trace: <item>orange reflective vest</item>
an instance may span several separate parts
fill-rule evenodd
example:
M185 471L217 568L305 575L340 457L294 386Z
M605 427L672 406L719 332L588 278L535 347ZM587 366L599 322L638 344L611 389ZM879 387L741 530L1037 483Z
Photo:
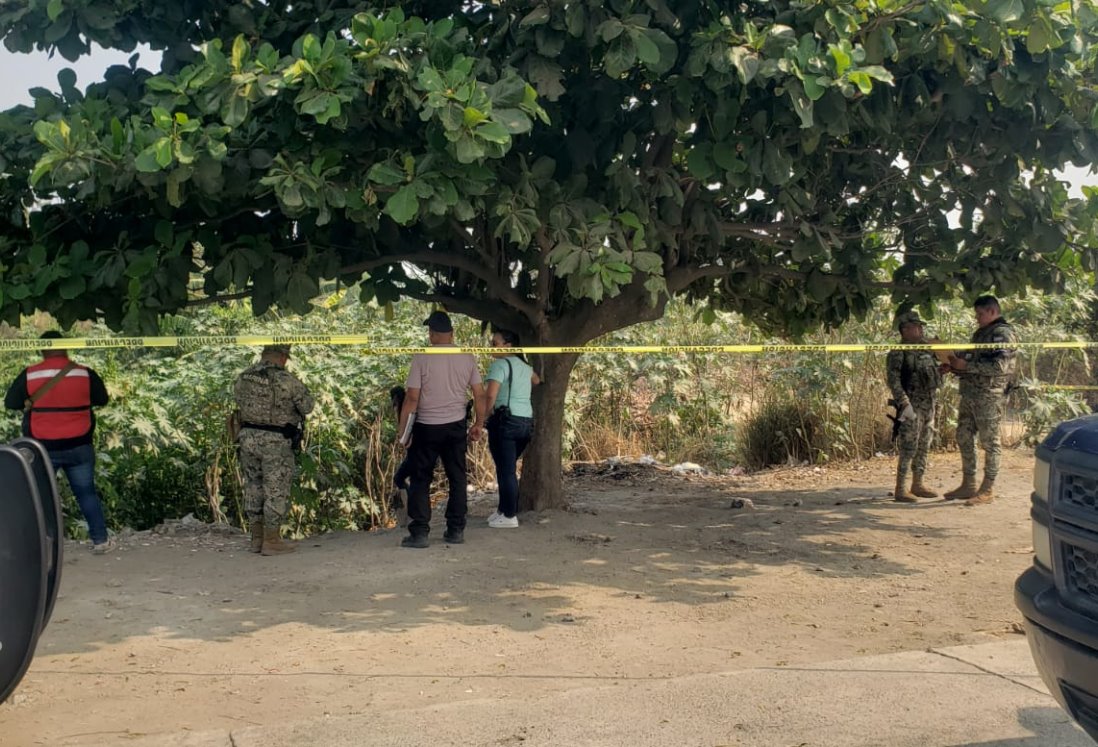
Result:
M47 441L77 438L88 434L93 426L91 395L91 376L87 367L77 364L59 381L33 404L29 413L29 435L36 439ZM66 357L52 356L26 369L26 386L29 399L70 362Z

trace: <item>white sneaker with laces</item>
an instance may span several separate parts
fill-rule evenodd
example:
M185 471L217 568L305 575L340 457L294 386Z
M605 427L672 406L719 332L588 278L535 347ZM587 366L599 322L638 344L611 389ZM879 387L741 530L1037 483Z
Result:
M519 524L517 517L508 517L501 515L489 521L489 526L492 528L517 528Z
M490 515L487 519L487 523L490 525L495 521L501 518L503 518L503 514L497 510Z

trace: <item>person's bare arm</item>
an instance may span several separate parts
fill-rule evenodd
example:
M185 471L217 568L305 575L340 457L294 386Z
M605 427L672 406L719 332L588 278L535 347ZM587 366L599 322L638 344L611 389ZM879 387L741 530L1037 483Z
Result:
M487 401L487 395L484 387L482 383L477 383L470 386L474 398L475 420L469 432L469 437L472 441L476 441L480 439L483 431Z
M493 380L489 380L486 388L485 397L485 402L484 413L492 413L501 386L500 382Z
M403 434L407 426L408 419L411 414L417 411L420 392L420 388L407 388L404 403L400 414L397 431L398 437Z

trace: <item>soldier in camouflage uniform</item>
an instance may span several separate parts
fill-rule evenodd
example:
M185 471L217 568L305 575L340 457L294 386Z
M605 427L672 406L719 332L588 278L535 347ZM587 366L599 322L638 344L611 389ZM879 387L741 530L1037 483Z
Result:
M956 374L960 380L960 400L957 429L957 440L962 460L963 481L960 487L945 494L947 500L967 499L969 506L990 503L994 496L993 489L1001 458L1000 428L1007 390L1013 379L1015 367L1015 350L1011 348L987 348L970 350L950 357L950 363L942 365L943 370ZM973 303L978 327L970 342L988 344L1017 342L1013 328L1002 318L998 299L986 294ZM978 488L975 481L977 467L976 436L985 453L984 479Z
M289 345L270 345L263 349L260 361L241 373L234 384L234 395L241 419L239 449L245 496L245 511L251 527L251 551L268 555L276 555L294 551L295 547L280 538L280 527L286 511L295 469L294 445L301 432L305 417L314 408L314 399L304 385L285 368L290 352Z
M897 409L899 424L899 456L894 495L894 501L912 503L919 497L934 498L938 494L926 487L923 481L926 470L929 449L934 436L937 392L942 383L942 376L933 353L928 350L894 350L889 352L887 359L887 382ZM914 311L897 315L897 327L904 344L922 344L926 342L924 323ZM906 488L909 469L913 475L911 489Z

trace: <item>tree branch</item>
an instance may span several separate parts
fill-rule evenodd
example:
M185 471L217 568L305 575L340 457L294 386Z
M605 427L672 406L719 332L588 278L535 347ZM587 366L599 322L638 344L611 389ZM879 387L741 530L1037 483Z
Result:
M424 248L414 251L408 251L392 255L384 255L366 260L341 268L340 274L358 274L380 267L406 262L414 264L432 264L461 270L484 282L489 292L504 303L518 311L526 317L528 325L536 325L539 311L536 305L521 295L505 280L470 258L458 253L446 253L433 249Z
M209 297L190 299L184 305L189 308L201 307L229 301L245 299L252 296L252 291L248 290L229 294Z
M683 267L673 269L665 278L669 293L673 295L680 292L697 281L706 278L714 278L724 276L731 272L731 267L720 265L709 265L705 266Z

